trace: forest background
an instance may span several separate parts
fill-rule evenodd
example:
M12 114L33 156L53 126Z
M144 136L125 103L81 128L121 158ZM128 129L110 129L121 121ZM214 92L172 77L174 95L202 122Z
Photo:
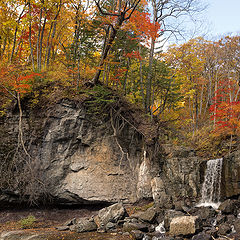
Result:
M207 40L196 35L186 42L164 47L172 39L181 39L188 38L185 27L186 21L196 20L199 13L206 11L206 5L199 0L85 0L0 0L0 114L4 115L9 105L14 101L18 102L20 110L20 102L31 95L31 104L36 106L39 100L39 96L44 94L51 102L56 94L63 96L73 97L91 89L98 91L104 91L105 86L113 89L136 105L144 109L151 119L157 118L164 128L163 142L170 141L177 144L182 144L191 142L193 146L204 151L211 151L217 155L223 150L219 147L224 140L228 140L228 149L230 149L239 141L240 125L239 119L240 115L240 37L236 35L223 37L214 41Z

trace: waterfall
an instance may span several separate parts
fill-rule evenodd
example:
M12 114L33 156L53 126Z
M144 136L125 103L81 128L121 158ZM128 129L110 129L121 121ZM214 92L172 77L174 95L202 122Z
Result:
M207 167L201 193L202 194L200 203L197 205L198 207L205 206L211 206L216 209L218 208L220 204L221 184L222 163L223 159L221 157L220 159L216 159L207 161Z

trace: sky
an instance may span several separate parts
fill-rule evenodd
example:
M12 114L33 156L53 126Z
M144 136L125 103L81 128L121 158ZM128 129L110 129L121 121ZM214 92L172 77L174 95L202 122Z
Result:
M207 10L206 11L207 18L209 23L209 30L211 31L212 35L224 35L230 32L235 32L233 33L239 32L240 34L240 0L209 0L207 1L209 5Z

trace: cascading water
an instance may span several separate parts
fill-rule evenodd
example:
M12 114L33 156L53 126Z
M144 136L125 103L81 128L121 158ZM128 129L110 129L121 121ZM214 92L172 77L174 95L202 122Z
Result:
M204 206L211 206L216 209L218 208L220 204L221 184L222 165L223 159L221 158L219 159L209 160L207 163L207 167L203 184L201 193L202 197L200 202L197 206L199 207Z

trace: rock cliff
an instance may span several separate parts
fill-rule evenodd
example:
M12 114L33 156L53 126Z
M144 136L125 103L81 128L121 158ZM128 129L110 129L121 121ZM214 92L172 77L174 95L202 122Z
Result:
M66 99L60 99L53 104L36 109L31 109L26 105L23 110L22 125L23 137L19 136L19 113L17 109L11 109L6 116L0 119L0 156L1 160L0 173L0 202L16 202L29 200L33 202L45 201L61 204L86 204L104 202L116 202L121 201L131 203L143 198L153 198L160 208L176 208L183 200L186 205L199 201L206 161L196 156L195 150L184 147L174 147L170 145L159 145L155 129L147 123L140 123L140 115L130 109L123 109L120 105L116 108L108 108L108 110L97 115L90 111L83 101L77 101ZM239 194L240 171L239 164L239 151L224 159L222 199Z
M1 159L4 163L1 169L2 173L9 171L6 175L2 174L1 179L2 200L15 201L18 196L23 195L27 198L32 196L37 201L43 197L50 198L55 202L65 204L75 204L101 202L116 202L120 200L124 202L134 202L140 198L151 197L151 179L156 173L145 149L146 147L143 137L128 120L113 113L111 118L109 112L106 121L89 113L84 104L71 100L63 99L42 111L25 109L22 119L22 127L27 155L18 140L19 118L17 111L13 111L1 120ZM16 154L16 148L21 152ZM12 178L9 185L8 178Z

